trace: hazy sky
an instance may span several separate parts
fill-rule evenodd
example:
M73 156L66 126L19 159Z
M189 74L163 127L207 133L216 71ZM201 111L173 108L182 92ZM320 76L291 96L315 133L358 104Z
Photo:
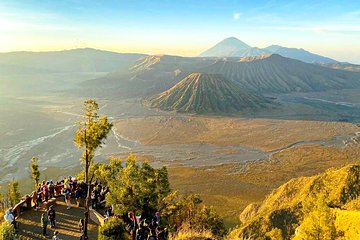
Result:
M270 1L250 0L246 1L224 0L116 0L0 0L0 52L24 50L42 51L68 49L82 47L88 47L112 50L120 52L139 52L153 54L161 53L194 56L205 50L224 38L234 36L252 46L263 47L273 44L301 48L342 61L360 63L360 0L314 0L298 1L284 0Z

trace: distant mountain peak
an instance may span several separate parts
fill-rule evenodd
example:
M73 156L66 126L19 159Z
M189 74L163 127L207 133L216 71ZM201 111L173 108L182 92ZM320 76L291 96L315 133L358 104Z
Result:
M234 37L230 37L225 39L213 46L213 47L202 53L198 56L205 57L218 57L235 56L235 53L246 50L251 49L251 46L250 46L242 41Z
M244 42L235 37L231 37L227 38L221 41L219 44L222 44L220 43L225 44L225 43L228 44L233 44L239 46L241 46L245 48L249 48L252 46L250 46Z
M238 39L234 37L230 37L223 40L204 52L199 55L201 57L220 57L218 58L227 57L245 57L260 56L265 54L274 53L281 55L281 56L298 60L309 63L337 63L337 61L333 59L315 54L308 51L302 48L291 48L283 47L279 45L271 45L265 48L252 47Z

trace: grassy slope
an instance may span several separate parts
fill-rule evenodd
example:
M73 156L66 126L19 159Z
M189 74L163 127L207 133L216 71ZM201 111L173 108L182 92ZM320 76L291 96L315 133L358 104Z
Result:
M268 161L258 161L245 164L226 164L218 166L193 168L187 167L170 168L169 172L172 188L180 190L182 192L193 192L200 193L207 204L213 205L225 219L228 226L233 226L238 223L239 215L244 208L249 204L253 202L260 202L275 188L295 177L310 176L322 172L331 167L341 167L347 164L360 161L360 155L359 148L353 148L349 147L344 149L333 147L325 147L318 145L307 145L288 149L276 154Z
M342 225L341 228L345 228L354 221L354 216L358 215L358 212L343 211L339 210L347 203L357 198L360 194L360 185L359 181L360 165L349 165L337 170L331 169L322 174L309 177L302 177L293 179L282 185L271 193L261 204L258 209L248 215L240 227L231 234L235 235L248 237L251 236L255 239L260 239L267 232L276 227L288 232L286 236L290 236L295 232L295 228L300 224L303 218L302 208L311 197L324 194L328 205L335 209L339 209L338 215L340 219L338 220L337 224L340 225L339 221L344 220L346 224ZM350 231L359 231L358 226L356 228ZM353 216L348 218L345 216Z

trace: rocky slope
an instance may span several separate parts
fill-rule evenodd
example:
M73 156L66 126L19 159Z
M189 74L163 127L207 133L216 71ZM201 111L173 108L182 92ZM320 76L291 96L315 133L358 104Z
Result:
M240 58L229 57L223 58L217 58L183 57L163 55L161 56L148 56L139 60L127 71L118 71L110 73L106 77L86 82L86 86L96 86L96 88L108 88L105 92L108 94L115 94L119 96L146 97L160 93L172 87L189 74L195 72L200 72L214 74L221 74L226 78L240 84L243 89L261 93L281 93L322 91L336 89L347 89L360 88L360 73L346 71L327 68L318 65L306 63L297 60L286 58L276 54L266 54L259 56L252 56Z
M222 75L216 74L196 73L192 73L172 87L172 88L160 94L150 98L145 101L145 105L167 111L172 111L196 113L208 114L211 113L230 113L242 111L253 110L265 107L270 102L266 98L251 94L243 90L238 84L226 79Z
M332 89L343 89L360 87L360 74L358 73L344 71L326 68L319 66L280 56L276 54L270 54L253 58L249 61L229 59L221 59L206 67L200 70L205 72L222 74L229 79L237 82L247 89L260 92L276 92L274 93L320 91Z

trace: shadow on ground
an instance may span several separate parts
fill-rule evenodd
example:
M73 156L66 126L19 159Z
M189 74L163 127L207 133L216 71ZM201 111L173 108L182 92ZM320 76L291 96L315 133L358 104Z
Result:
M59 236L61 240L76 240L80 239L80 234L78 226L79 221L84 215L84 209L80 207L81 208L76 208L74 204L73 204L71 209L67 210L65 204L60 197L55 205L56 214L56 228L52 229L48 226L47 232L48 236L46 237L42 236L42 228L40 222L41 214L47 209L43 208L37 211L34 210L30 211L24 212L18 220L19 224L18 237L22 240L51 239L55 230L59 230ZM89 229L89 239L93 240L97 239L97 225L90 220Z

